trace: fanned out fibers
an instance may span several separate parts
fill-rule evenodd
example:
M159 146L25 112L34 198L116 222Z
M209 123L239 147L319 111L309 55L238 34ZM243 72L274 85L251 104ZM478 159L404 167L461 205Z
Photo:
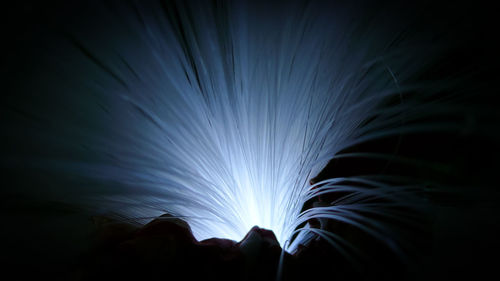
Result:
M456 131L461 127L453 119L438 117L458 115L464 107L453 101L452 81L428 81L421 78L446 48L432 35L427 35L416 23L416 12L406 12L393 4L377 7L359 3L344 5L323 2L290 1L267 3L256 1L147 1L138 3L89 4L97 15L92 21L76 18L55 37L60 47L47 56L51 66L37 81L47 98L40 98L36 108L28 110L51 125L41 128L29 128L30 135L47 148L29 164L75 180L73 186L56 192L67 202L77 202L98 212L110 212L142 224L165 212L186 220L198 240L215 237L239 240L255 225L273 230L281 244L291 251L298 245L290 242L297 232L313 232L323 237L348 256L360 250L337 234L307 227L306 222L314 218L328 218L352 225L382 241L401 256L409 248L389 222L396 220L401 226L418 224L417 214L426 208L427 201L421 198L424 187L405 178L382 174L330 179L310 186L309 180L320 172L332 157L351 157L340 152L355 145L390 136L423 132ZM341 197L323 206L302 211L304 204L314 197L326 193L339 193ZM384 157L398 161L398 156L365 154L366 157ZM374 214L391 220L373 220Z

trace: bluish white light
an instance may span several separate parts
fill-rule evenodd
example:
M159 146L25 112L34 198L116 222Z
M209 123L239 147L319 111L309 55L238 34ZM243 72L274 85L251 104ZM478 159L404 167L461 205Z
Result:
M70 57L80 56L78 62L65 68L79 68L84 74L65 93L82 90L87 100L78 103L76 113L91 107L98 121L90 121L91 126L80 125L77 116L73 125L81 126L85 144L97 157L65 167L91 178L114 183L117 187L101 190L91 199L101 207L135 220L149 219L166 212L184 219L189 223L196 238L201 240L213 237L240 240L254 225L274 231L281 245L290 239L299 225L313 217L325 217L351 223L376 236L385 231L384 227L358 215L358 211L390 215L384 205L362 204L363 200L377 196L408 207L411 201L406 199L413 189L383 183L386 178L356 178L350 179L372 186L370 190L344 185L337 179L330 180L321 192L349 191L356 194L344 199L342 205L312 209L301 215L303 204L315 195L310 192L309 179L318 174L330 159L349 146L384 136L429 129L401 124L443 109L430 105L423 108L419 102L434 93L410 82L429 62L426 46L421 45L418 53L411 51L419 36L391 44L406 27L387 20L386 14L375 14L373 22L359 22L356 16L364 12L357 7L334 6L318 1L303 7L300 1L292 1L279 9L271 9L262 3L228 1L226 6L214 8L207 0L194 3L180 1L176 7L118 5L116 12L100 30L76 33L72 42L74 50ZM384 106L390 98L400 103L390 107ZM402 96L408 92L418 92L418 96Z

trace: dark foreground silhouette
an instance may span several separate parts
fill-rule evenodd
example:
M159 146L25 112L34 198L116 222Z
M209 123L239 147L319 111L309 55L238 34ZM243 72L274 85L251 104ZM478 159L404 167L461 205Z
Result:
M189 225L184 221L166 214L141 227L101 217L94 219L98 229L93 248L83 256L73 276L77 280L190 280L194 279L207 280L303 280L326 277L339 279L350 278L360 279L367 268L356 268L341 255L336 253L327 242L321 239L314 239L305 245L301 245L293 255L282 250L273 232L254 226L240 242L214 238L197 242L192 234ZM372 277L382 277L386 279L395 279L403 277L397 268L383 276L373 266ZM379 258L388 258L381 251ZM280 267L280 257L282 262Z

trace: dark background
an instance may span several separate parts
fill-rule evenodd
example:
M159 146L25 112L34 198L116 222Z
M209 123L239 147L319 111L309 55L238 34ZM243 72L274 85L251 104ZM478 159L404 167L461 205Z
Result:
M482 110L482 114L468 118L464 112L464 129L461 134L434 133L402 136L402 139L386 139L353 147L350 151L370 151L391 152L397 142L399 155L431 160L443 165L445 172L436 173L429 167L407 167L392 163L377 163L362 159L339 160L331 163L320 176L325 178L361 174L366 171L407 173L424 178L437 178L465 190L456 196L433 196L437 207L432 210L434 217L424 242L429 249L422 258L419 270L410 273L409 279L447 279L463 277L483 278L496 271L498 264L499 211L498 172L500 158L498 125L499 117L496 99L498 92L497 73L498 31L496 27L497 14L492 6L480 1L460 2L427 2L428 12L423 15L430 26L448 30L448 38L454 47L430 75L436 78L461 75L468 78L465 87L478 94L464 96L464 102ZM85 19L87 29L99 28L92 21L93 4L85 1L24 1L8 4L2 8L1 27L2 44L1 55L2 98L1 109L2 139L2 185L1 189L2 241L1 265L23 276L27 275L49 274L55 279L64 279L79 262L78 255L87 248L92 239L93 223L73 206L57 202L37 202L35 194L26 195L18 191L34 186L42 193L49 193L67 180L59 177L71 177L29 169L23 157L35 154L43 155L36 137L21 142L11 137L17 130L44 122L28 110L44 97L37 96L37 89L33 89L31 81L40 77L46 69L41 61L47 50L52 52L65 48L53 42L54 34L64 33L64 26L78 19ZM328 271L332 269L318 268L313 270Z

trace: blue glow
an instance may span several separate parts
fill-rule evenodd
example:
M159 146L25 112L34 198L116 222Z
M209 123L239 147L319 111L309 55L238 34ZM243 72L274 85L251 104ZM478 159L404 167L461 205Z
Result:
M106 184L95 189L85 186L74 191L75 197L100 211L109 210L142 223L166 212L187 220L198 240L215 237L239 240L255 225L274 231L281 245L291 238L298 226L312 218L324 217L350 223L377 237L384 237L387 228L359 215L359 211L391 216L387 206L402 205L410 207L415 189L383 183L391 177L356 177L350 181L372 186L368 189L344 185L340 179L331 179L321 188L310 191L309 179L317 175L328 162L342 150L356 144L386 136L409 132L432 130L432 126L411 121L443 110L437 104L424 106L420 103L435 92L412 82L438 52L426 44L430 40L417 33L395 41L407 26L387 17L391 12L374 13L372 21L360 21L358 16L366 11L361 7L346 7L316 0L303 7L302 1L290 1L278 9L252 1L230 1L219 7L212 7L209 1L192 2L182 1L173 6L118 5L113 16L106 14L99 19L99 29L75 29L64 52L54 54L63 79L58 77L61 107L55 114L54 126L74 129L62 130L50 136L58 149L72 151L70 160L55 159L50 168L70 171ZM304 203L319 193L345 191L356 193L336 205L312 209L300 214ZM380 196L392 203L363 204L363 200ZM398 100L397 106L386 106L388 100ZM340 242L333 234L325 234L335 243ZM401 126L403 112L405 122L412 125ZM413 52L417 41L419 52ZM409 91L419 93L406 96Z

